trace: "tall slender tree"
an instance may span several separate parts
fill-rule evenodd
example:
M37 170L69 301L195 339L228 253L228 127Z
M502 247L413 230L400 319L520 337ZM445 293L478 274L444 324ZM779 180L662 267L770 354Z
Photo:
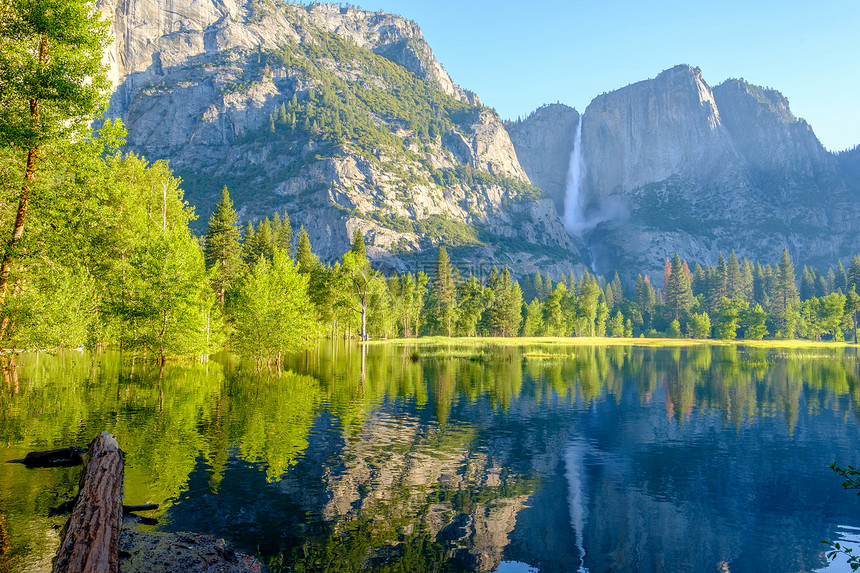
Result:
M86 0L8 0L3 3L0 25L0 145L14 149L22 155L22 180L18 188L16 213L0 266L0 303L6 298L11 268L18 256L28 211L34 189L39 162L46 148L89 136L89 123L106 102L108 84L102 56L108 41L107 23L103 21L93 2ZM0 330L5 331L9 320L4 316Z
M303 226L301 226L296 241L296 253L295 260L300 272L307 273L312 271L320 265L319 257L313 252L308 234Z
M428 300L428 324L432 333L447 336L453 336L456 327L458 313L456 288L450 259L444 246L440 246L437 256L434 276L432 280Z
M666 286L665 299L670 318L681 322L685 320L695 301L692 292L689 275L684 270L684 266L677 252L671 262L669 277Z
M774 321L778 331L786 338L793 338L795 334L796 324L791 320L792 316L790 309L793 305L799 302L799 298L794 269L794 265L787 249L785 247L776 273L773 305L772 310Z
M226 185L222 190L220 200L210 218L204 238L204 260L211 274L210 282L219 302L223 305L226 291L242 271L241 247L237 213L234 208Z

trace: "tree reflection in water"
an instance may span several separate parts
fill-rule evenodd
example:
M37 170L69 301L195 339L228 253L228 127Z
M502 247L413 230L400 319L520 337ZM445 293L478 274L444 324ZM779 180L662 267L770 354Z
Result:
M289 359L285 372L259 375L254 366L227 356L202 364L169 364L162 370L125 364L117 354L21 355L4 376L0 402L0 432L7 445L4 460L22 456L26 451L81 444L103 429L117 434L127 455L126 498L131 503L159 503L160 529L213 532L262 557L276 570L490 571L504 561L520 561L550 572L585 566L591 571L713 570L722 561L734 571L812 569L823 564L818 540L836 537L836 524L857 525L860 506L842 492L825 467L834 460L855 464L858 453L858 368L854 350L779 350L714 346L656 349L636 347L359 346L330 342ZM36 571L51 559L61 518L48 518L48 509L75 493L76 470L32 472L4 464L0 468L0 509L8 536L7 568Z

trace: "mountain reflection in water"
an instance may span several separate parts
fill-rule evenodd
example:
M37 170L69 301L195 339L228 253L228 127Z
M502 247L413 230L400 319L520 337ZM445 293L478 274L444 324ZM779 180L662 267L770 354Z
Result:
M3 460L23 457L27 451L85 443L101 429L115 433L127 455L126 502L160 504L158 529L212 533L259 557L275 571L719 571L799 571L825 567L821 539L849 539L860 525L860 502L826 466L856 464L860 453L858 365L855 350L770 350L739 347L640 348L634 347L355 346L327 342L318 350L292 357L283 373L260 373L227 355L203 364L169 364L163 371L123 363L116 354L21 355L0 384L0 431L7 445ZM43 571L49 569L62 517L48 517L48 510L75 493L77 469L31 471L13 463L0 465L0 518L8 549L0 555L0 571Z

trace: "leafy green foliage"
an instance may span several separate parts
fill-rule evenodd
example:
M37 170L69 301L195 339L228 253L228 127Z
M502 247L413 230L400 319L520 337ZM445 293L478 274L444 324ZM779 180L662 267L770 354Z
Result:
M231 346L241 354L255 358L260 366L264 364L280 364L284 354L308 348L314 343L318 330L313 319L313 308L307 293L308 276L299 273L286 253L275 249L271 262L266 258L261 258L243 278L230 298L227 313L234 330L230 338Z

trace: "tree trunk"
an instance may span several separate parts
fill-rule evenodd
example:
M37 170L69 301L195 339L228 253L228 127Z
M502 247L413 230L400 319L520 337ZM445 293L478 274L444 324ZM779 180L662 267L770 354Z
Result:
M86 465L82 473L78 495L60 547L53 561L52 573L117 573L119 565L118 542L123 518L122 497L123 493L124 455L120 450L115 437L103 431L91 444Z
M26 213L29 207L30 195L35 178L36 168L36 163L41 151L37 143L33 141L28 150L24 181L21 189L21 193L12 236L7 245L0 268L0 303L4 302L8 289L8 285L11 268L16 256L16 249L23 235ZM46 64L48 55L48 41L46 33L42 33L39 42L39 65L40 69ZM30 109L30 120L33 127L39 126L39 98L29 99ZM0 338L4 338L9 328L10 317L5 315L0 323Z

